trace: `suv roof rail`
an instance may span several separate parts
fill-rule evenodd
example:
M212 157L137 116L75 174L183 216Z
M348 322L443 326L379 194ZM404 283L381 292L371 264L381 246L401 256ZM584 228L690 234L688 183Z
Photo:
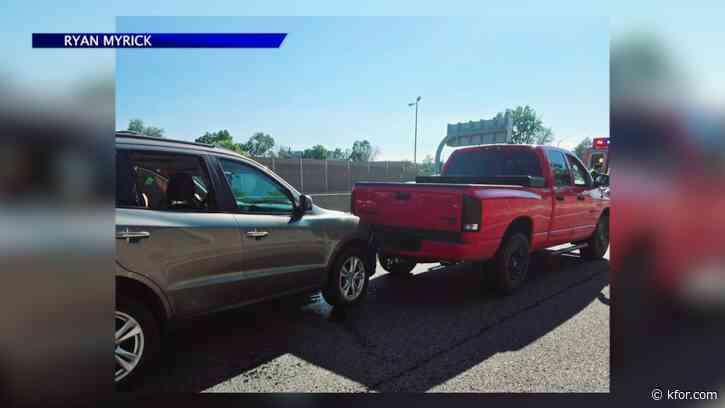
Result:
M128 130L120 130L115 132L115 137L123 137L157 141L183 144L200 146L205 147L211 148L215 148L214 145L196 142L158 137L154 137L146 135L141 134L137 132Z

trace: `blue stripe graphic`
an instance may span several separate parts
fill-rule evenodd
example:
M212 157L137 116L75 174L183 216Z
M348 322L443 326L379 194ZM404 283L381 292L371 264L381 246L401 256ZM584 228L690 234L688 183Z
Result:
M279 48L287 34L283 33L32 33L32 48Z

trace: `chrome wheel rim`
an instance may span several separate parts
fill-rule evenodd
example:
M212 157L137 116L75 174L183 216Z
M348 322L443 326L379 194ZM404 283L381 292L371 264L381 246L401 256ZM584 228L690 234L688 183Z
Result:
M348 301L352 301L359 297L363 290L365 279L366 270L363 262L359 257L354 256L346 259L341 268L340 273L339 286L343 297Z
M115 361L115 381L118 382L130 374L138 365L143 355L144 347L144 335L143 330L139 322L131 316L116 310L115 315L116 328L115 333L115 349L114 353Z

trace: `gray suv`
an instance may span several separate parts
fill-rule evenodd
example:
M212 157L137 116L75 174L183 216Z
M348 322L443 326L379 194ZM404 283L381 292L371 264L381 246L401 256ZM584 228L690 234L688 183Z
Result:
M162 327L168 322L292 294L321 290L325 300L333 306L347 306L361 301L366 294L369 277L375 273L375 259L355 216L314 206L309 196L301 194L281 178L256 162L233 152L207 145L147 137L125 132L116 132L116 240L115 381L121 385L130 381L150 363L160 347Z

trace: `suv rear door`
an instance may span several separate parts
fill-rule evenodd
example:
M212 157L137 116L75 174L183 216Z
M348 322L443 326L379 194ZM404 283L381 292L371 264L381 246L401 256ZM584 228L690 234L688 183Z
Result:
M234 215L220 211L217 204L216 189L209 176L206 154L184 149L117 143L117 176L116 235L117 261L124 269L144 276L157 284L168 297L175 314L180 316L197 314L244 301L245 292L240 279L242 267L242 245Z

